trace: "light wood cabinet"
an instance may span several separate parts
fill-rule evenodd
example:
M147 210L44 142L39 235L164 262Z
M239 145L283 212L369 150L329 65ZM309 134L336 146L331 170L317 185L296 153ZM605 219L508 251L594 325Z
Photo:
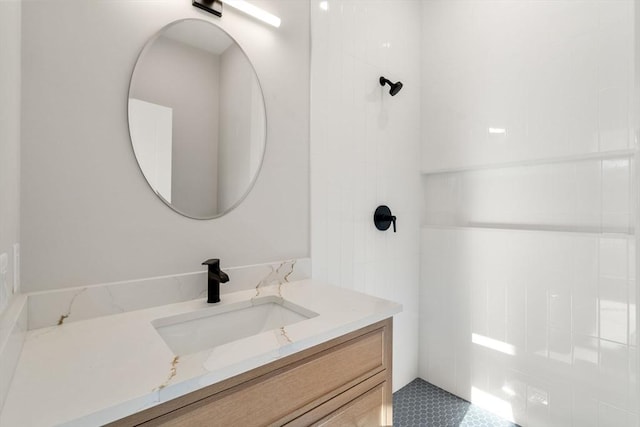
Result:
M240 426L244 427L263 426L384 426L392 426L391 368L392 318L383 321L255 369L110 424L114 427L129 426Z
M355 399L316 423L313 426L357 426L368 425L366 426L380 425L381 421L381 413L384 402L385 391L381 383L364 394L359 396Z

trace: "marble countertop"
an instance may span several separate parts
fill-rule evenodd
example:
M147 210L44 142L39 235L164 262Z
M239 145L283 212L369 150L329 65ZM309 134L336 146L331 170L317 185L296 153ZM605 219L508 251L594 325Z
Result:
M302 280L222 295L223 301L213 306L200 299L107 316L33 330L27 333L22 352L0 419L0 426L49 426L53 425L80 426L105 424L167 401L387 318L401 311L399 304L352 291L322 284L312 280ZM175 355L151 323L155 320L201 310L222 310L268 296L303 307L319 315L282 328L261 333L207 350L185 355Z

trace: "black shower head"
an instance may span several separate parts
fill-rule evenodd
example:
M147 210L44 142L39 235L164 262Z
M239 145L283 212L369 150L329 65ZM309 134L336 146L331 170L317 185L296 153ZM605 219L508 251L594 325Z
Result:
M381 76L379 80L381 86L384 86L385 84L389 84L390 88L390 92L389 92L391 96L394 96L402 89L403 85L399 80L397 83L393 83L389 80L384 77Z

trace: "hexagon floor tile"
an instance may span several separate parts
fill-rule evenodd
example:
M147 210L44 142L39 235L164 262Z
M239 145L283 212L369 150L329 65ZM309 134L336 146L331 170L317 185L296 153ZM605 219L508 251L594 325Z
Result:
M393 394L393 427L420 427L424 426L433 427L518 427L518 426L462 399L421 379L418 378Z

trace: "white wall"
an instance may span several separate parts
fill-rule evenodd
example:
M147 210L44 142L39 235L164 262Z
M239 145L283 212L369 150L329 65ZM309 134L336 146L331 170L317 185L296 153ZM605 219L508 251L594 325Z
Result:
M423 179L420 350L420 376L442 388L502 414L525 426L628 426L638 422L635 242L636 152L634 107L634 1L459 1L431 0L423 2L422 90L422 159ZM489 128L507 129L505 134L489 133Z
M25 0L23 7L22 191L23 284L26 292L201 270L200 262L210 257L221 257L223 267L309 256L309 148L308 137L309 91L309 3L302 1L255 1L256 5L281 17L284 24L276 30L227 7L221 20L191 6L190 2L164 1L118 2ZM137 56L148 39L171 20L194 17L214 21L235 37L253 61L264 90L267 110L267 151L257 184L244 202L230 214L216 220L199 221L182 217L164 205L149 189L134 159L127 130L127 99L129 80Z
M21 54L20 50L21 36L21 0L0 1L0 70L0 247L0 254L7 253L6 296L11 295L13 286L14 268L13 245L20 242L20 124ZM0 313L2 310L2 301L0 301Z
M391 0L377 1L328 1L328 11L320 8L321 1L312 0L311 4L312 34L311 136L312 252L313 276L318 279L402 303L404 312L394 317L394 339L393 387L396 391L417 376L419 249L419 221L420 79L420 2ZM387 204L397 218L398 232L376 230L372 214L379 204ZM383 75L393 81L402 80L405 88L394 97L379 85L378 78Z

